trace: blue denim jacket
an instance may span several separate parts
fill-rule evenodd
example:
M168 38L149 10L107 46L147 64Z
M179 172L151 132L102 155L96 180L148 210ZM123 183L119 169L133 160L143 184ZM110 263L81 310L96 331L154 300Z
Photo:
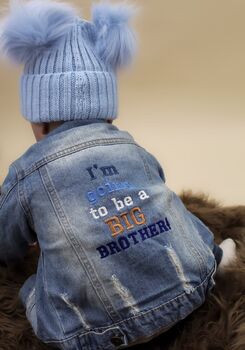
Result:
M40 248L40 255L36 274L29 277L21 288L19 295L26 309L26 314L36 335L44 342L62 349L81 350L115 349L146 341L157 334L166 330L200 306L213 286L217 262L215 258L220 252L214 242L212 233L201 221L187 210L177 195L167 187L163 170L156 158L135 142L130 134L102 120L92 121L68 121L51 132L46 137L29 148L24 155L11 164L8 175L3 184L0 200L0 259L8 264L23 259L30 244L38 240Z

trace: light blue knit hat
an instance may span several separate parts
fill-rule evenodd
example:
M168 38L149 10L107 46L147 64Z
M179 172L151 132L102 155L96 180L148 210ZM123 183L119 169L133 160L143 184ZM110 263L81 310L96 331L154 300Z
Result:
M24 64L24 71L20 81L21 110L24 117L34 123L41 122L62 121L80 119L116 119L118 110L117 85L116 77L117 69L130 63L136 51L135 33L131 29L128 23L131 16L134 12L134 8L125 4L113 4L106 2L92 5L92 22L79 18L74 8L67 4L45 0L33 0L26 2L15 0L10 3L10 14L5 18L2 28L1 41L4 54L13 61L19 64Z

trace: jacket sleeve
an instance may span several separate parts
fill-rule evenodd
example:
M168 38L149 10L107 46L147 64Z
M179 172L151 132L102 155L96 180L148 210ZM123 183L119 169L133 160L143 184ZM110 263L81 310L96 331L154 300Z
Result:
M35 233L30 227L24 210L20 202L18 192L18 183L14 168L11 166L8 174L1 188L0 201L0 263L2 264L11 265L23 259L27 252L29 243L33 243L35 240Z

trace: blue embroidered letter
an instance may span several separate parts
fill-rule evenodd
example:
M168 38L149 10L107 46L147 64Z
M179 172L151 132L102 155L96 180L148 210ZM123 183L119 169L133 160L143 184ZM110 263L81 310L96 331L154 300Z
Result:
M103 245L101 246L97 248L96 248L100 253L101 256L99 257L104 258L106 257L110 254L107 248Z

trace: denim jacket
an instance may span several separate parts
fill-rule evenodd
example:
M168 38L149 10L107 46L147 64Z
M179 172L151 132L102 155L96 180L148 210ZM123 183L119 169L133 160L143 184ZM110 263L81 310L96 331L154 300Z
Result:
M116 126L101 120L89 121L68 121L52 131L42 140L30 147L21 157L11 164L8 175L3 183L0 201L0 260L8 264L17 262L24 258L30 244L37 240L40 247L40 255L36 273L28 278L20 290L19 295L36 336L44 342L59 348L75 350L115 349L146 341L171 327L201 305L214 284L214 276L217 265L216 256L221 254L213 240L213 235L205 224L187 210L177 195L167 187L163 170L156 158L139 145L128 132L119 130Z

